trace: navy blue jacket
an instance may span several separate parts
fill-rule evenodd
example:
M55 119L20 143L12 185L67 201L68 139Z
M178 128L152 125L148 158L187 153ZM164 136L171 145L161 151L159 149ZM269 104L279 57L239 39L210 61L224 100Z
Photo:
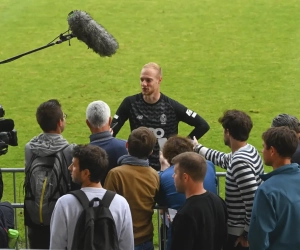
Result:
M118 166L117 161L121 156L129 154L126 148L126 142L125 140L121 140L113 137L109 131L105 131L105 132L98 133L90 135L90 144L98 146L106 151L107 154L109 159L109 165L107 171L105 175L101 181L102 186L103 185L107 174L109 170L117 166Z

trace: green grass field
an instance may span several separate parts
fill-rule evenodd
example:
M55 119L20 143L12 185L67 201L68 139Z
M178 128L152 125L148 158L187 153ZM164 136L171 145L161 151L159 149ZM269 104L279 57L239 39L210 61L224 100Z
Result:
M228 148L223 145L222 129L217 120L225 109L240 109L246 111L253 118L254 125L249 142L257 147L260 152L262 147L261 134L268 128L273 117L283 112L298 116L300 49L300 2L295 0L259 1L234 0L226 2L220 0L160 1L129 0L123 1L68 0L62 1L10 0L0 0L0 61L38 47L45 45L68 28L66 19L69 12L75 9L85 10L118 40L120 48L112 58L101 58L90 50L83 43L72 38L70 48L66 42L6 64L0 66L0 102L6 110L6 118L13 118L18 131L19 147L10 147L7 155L0 157L0 168L10 167L19 168L24 166L24 144L41 131L35 120L36 107L42 102L55 97L62 103L64 112L68 114L67 125L64 135L71 143L88 143L89 131L85 124L85 109L92 100L103 100L109 104L113 114L125 96L139 92L139 75L141 66L153 60L162 66L164 74L162 85L162 92L179 101L205 118L211 126L210 131L200 140L204 145L228 152ZM5 199L12 200L11 176L5 175ZM193 129L184 124L180 124L180 135L186 135ZM117 137L127 138L130 129L127 123ZM23 176L18 174L17 186L21 188ZM18 192L18 201L22 201L22 188ZM270 167L266 167L266 171L271 171Z

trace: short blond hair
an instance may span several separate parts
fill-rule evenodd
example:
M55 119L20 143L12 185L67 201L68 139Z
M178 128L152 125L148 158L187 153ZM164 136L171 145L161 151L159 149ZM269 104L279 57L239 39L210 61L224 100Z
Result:
M150 62L148 63L143 66L143 70L145 68L152 68L156 70L157 70L158 74L158 75L162 77L162 71L161 67L156 63L154 62Z

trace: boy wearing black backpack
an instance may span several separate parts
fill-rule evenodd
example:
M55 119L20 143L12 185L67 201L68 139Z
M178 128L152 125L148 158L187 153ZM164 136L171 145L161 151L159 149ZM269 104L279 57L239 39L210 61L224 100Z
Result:
M24 220L25 224L28 228L28 236L31 249L49 249L50 241L50 219L57 199L68 192L72 189L76 189L76 186L72 185L70 175L68 171L68 167L71 163L72 159L72 150L75 145L69 145L68 141L62 137L61 133L64 132L66 115L62 111L60 103L57 100L53 99L43 103L37 108L36 117L38 123L43 133L35 137L25 145L25 178L24 189L25 193L24 208Z
M134 245L132 219L129 206L125 198L113 192L105 190L101 185L100 181L105 174L108 166L108 158L106 152L98 146L88 145L77 145L73 151L73 159L69 169L71 173L72 179L75 183L81 184L82 189L63 196L57 202L51 220L51 230L50 249L94 250L98 249L105 250L134 250Z

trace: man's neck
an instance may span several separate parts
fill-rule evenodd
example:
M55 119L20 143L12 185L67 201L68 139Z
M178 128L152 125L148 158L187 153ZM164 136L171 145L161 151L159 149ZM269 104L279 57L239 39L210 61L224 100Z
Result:
M96 128L92 128L94 127L90 128L91 133L94 134L103 132L110 131L110 127L108 126L102 126L104 127Z
M272 167L274 171L275 170L285 165L291 164L291 159L289 158L281 158L276 161L272 163Z
M231 139L230 143L230 147L232 152L233 153L237 151L241 148L247 145L247 142L245 141L238 141L234 139Z
M81 184L81 188L89 187L96 188L102 188L102 186L100 182L99 183L89 182L87 183L83 183Z
M191 196L204 194L206 191L203 186L203 182L202 185L196 184L192 186L189 187L185 192L186 199L190 198Z
M146 103L153 104L157 102L160 98L161 94L159 91L158 93L154 93L151 95L143 95L143 98Z
M43 131L44 133L51 134L56 134L61 135L62 134L60 130L58 129L56 130L52 130L47 132Z

